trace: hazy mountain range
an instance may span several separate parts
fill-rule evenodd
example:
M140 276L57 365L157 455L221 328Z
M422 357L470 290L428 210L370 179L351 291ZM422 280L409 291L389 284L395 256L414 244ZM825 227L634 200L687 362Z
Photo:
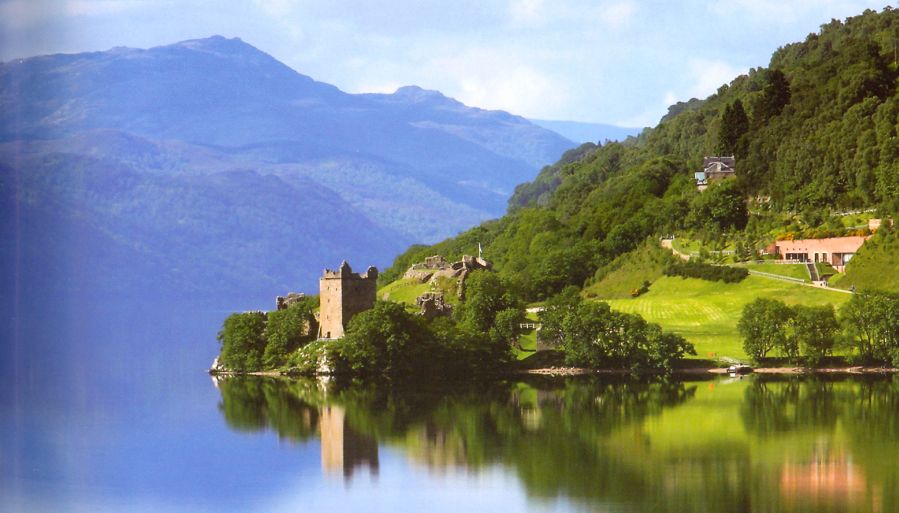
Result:
M437 92L406 86L391 94L351 94L304 76L241 40L215 37L148 49L117 48L104 52L34 57L0 64L0 206L3 216L2 254L6 286L51 291L59 284L65 289L128 293L138 289L200 295L240 291L266 293L291 289L314 289L319 271L346 258L358 267L387 264L412 242L432 243L502 213L515 184L532 179L543 165L553 162L573 143L560 135L505 112L471 108Z
M584 143L589 142L602 143L607 140L614 141L622 141L628 137L637 135L644 129L640 128L625 127L607 124L557 120L528 119L534 124L555 132L576 143Z

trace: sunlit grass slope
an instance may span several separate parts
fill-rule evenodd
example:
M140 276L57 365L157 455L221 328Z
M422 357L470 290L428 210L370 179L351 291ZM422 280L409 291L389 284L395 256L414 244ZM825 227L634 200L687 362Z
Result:
M746 358L737 328L737 324L744 306L759 297L779 299L789 304L819 305L831 304L837 307L848 299L849 295L841 292L814 288L775 279L754 276L750 276L741 282L733 284L675 277L663 277L652 284L649 292L634 299L608 300L609 304L616 310L642 315L648 321L658 323L665 329L682 335L695 345L699 358L707 358L712 354L718 357Z
M744 267L752 271L758 271L802 280L806 282L810 282L810 278L808 270L806 266L802 264L785 264L763 263L761 264L751 264L741 265L738 267Z
M661 277L665 268L673 262L677 262L669 250L659 247L657 241L653 240L639 248L616 258L609 264L597 271L584 290L586 297L616 299L629 298L633 289L639 289L645 281L651 282Z
M846 268L846 273L838 275L830 282L835 286L846 289L854 286L861 290L870 289L899 293L899 235L895 231L890 233L879 233L864 244Z
M429 290L429 283L420 283L417 279L411 278L404 278L395 281L385 286L378 290L378 299L382 299L414 305L417 297L423 293Z

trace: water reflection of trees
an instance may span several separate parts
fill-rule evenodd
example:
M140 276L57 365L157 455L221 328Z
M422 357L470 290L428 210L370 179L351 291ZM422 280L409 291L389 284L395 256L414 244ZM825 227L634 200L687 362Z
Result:
M235 377L216 380L222 398L219 407L228 425L236 430L250 432L272 429L282 437L298 441L304 441L318 434L320 407L308 400L318 395L313 383L243 377Z
M849 431L856 439L895 439L899 432L899 380L880 377L861 377L853 380L812 378L772 379L755 379L746 390L741 410L742 420L748 432L762 436L771 436L780 433L800 430L831 431L839 424Z
M679 426L676 432L684 434L689 450L680 450L679 440L665 440L646 426L696 396L695 383L646 383L624 379L584 379L413 386L398 388L360 384L324 387L312 381L234 378L220 381L222 413L230 426L241 431L271 429L284 438L302 441L321 435L324 469L341 469L347 477L360 465L376 472L378 444L398 446L412 462L438 473L453 467L474 469L499 463L517 474L531 496L551 498L563 496L594 504L618 504L635 511L805 511L803 504L815 504L814 511L862 511L874 508L875 494L882 512L898 504L895 496L899 483L894 458L883 458L883 440L895 450L899 424L899 385L893 380L750 380L732 419L746 431L734 439L709 437L708 426L693 434L689 426ZM808 497L808 490L839 489L841 480L856 480L842 492Z
M803 382L797 379L773 381L759 378L753 381L746 391L741 409L741 414L744 425L749 432L763 436L771 436L808 427L831 430L836 425L838 405L832 383L822 380L816 380Z
M741 410L742 419L747 432L763 441L784 437L808 441L790 445L781 441L786 453L768 463L768 469L759 476L760 488L779 491L781 501L780 510L787 511L895 511L899 504L899 473L894 456L899 448L899 379L867 376L851 380L827 378L756 379L746 390Z
M304 441L321 434L323 467L336 467L334 455L344 458L344 475L351 475L353 466L365 464L376 471L377 455L364 440L402 446L409 459L436 472L454 466L472 469L499 463L515 469L532 494L550 497L564 494L578 497L629 496L628 490L649 486L639 467L625 465L626 451L607 445L609 435L690 399L696 386L679 383L644 383L623 379L610 380L588 379L523 383L493 382L446 386L424 385L399 389L369 385L319 387L315 382L249 378L229 378L218 381L222 397L220 408L229 426L241 431L274 430L283 438ZM339 409L342 421L335 427L333 409Z

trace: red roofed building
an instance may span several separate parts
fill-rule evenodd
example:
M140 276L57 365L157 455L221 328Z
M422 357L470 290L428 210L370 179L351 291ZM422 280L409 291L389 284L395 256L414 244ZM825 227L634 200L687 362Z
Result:
M869 237L865 236L852 236L850 237L839 237L820 239L781 240L774 243L774 251L780 259L801 262L825 262L831 265L838 271L843 272L845 266Z

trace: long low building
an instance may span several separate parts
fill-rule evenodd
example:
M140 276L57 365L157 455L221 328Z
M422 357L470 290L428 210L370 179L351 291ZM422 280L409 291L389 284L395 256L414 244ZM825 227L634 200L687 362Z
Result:
M851 236L816 239L781 240L774 243L774 252L783 260L802 262L825 262L831 264L838 272L843 272L845 266L870 236Z

